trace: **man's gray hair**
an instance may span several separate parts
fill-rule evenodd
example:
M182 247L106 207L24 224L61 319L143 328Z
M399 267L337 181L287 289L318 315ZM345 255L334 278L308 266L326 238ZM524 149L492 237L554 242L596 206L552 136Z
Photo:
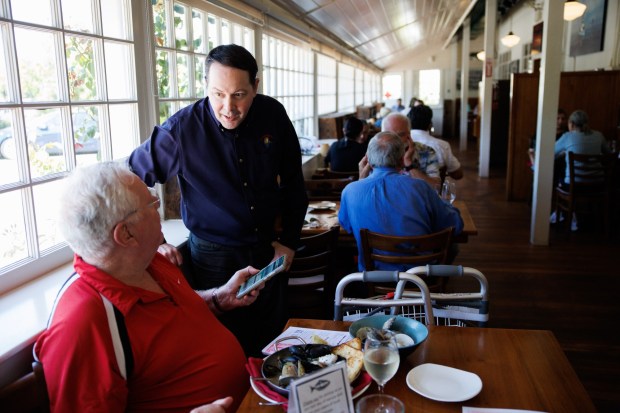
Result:
M573 125L583 132L588 132L589 128L588 127L588 120L589 122L588 116L586 112L582 110L577 110L572 112L569 118L569 122L573 123Z
M126 165L115 162L104 162L78 168L64 181L65 187L60 199L60 208L58 225L63 236L75 253L82 257L100 259L105 257L113 247L113 239L112 232L116 224L121 221L138 206L139 198L129 187L138 177L130 171Z
M400 168L405 151L405 146L401 139L394 132L380 132L371 139L367 150L368 162L374 167L385 167Z

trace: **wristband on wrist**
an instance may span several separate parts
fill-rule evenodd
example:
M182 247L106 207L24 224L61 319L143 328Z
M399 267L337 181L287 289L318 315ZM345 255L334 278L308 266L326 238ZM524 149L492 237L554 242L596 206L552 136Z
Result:
M223 313L225 312L220 305L217 295L217 287L213 289L211 297L211 300L215 308L218 312Z
M415 164L410 164L412 165L406 166L404 167L405 171L409 172L410 171L413 169L417 169Z

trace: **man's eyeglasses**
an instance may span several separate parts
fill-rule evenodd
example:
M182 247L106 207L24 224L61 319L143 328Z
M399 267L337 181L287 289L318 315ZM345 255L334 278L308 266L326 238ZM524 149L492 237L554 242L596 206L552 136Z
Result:
M147 188L152 197L156 199L155 200L141 207L137 208L126 215L123 219L124 221L132 215L138 212L143 209L154 207L156 209L160 208L161 202L161 201L157 192L154 188Z

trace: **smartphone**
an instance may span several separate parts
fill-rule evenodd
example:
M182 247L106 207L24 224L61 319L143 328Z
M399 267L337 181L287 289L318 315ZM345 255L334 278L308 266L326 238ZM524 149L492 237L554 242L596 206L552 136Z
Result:
M251 291L267 281L277 274L283 271L285 262L285 256L283 255L269 264L258 272L258 273L252 276L241 285L236 297L240 298L246 295Z

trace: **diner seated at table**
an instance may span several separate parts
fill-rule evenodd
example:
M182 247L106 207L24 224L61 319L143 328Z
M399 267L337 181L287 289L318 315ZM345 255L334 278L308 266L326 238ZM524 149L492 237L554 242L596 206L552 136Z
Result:
M460 163L453 153L450 144L446 141L435 137L430 134L432 126L432 119L433 113L431 108L423 104L412 107L407 116L411 123L411 137L414 142L421 143L430 147L436 152L440 169L446 167L447 175L456 180L463 178L463 171Z
M178 267L156 251L163 239L158 208L161 200L123 164L107 162L78 168L66 180L66 188L61 196L59 225L64 237L75 253L74 262L75 273L66 281L57 296L47 328L36 341L33 353L43 366L52 412L82 411L87 412L191 412L214 412L235 411L249 387L245 367L246 357L236 337L218 321L217 315L254 302L259 294L257 290L240 299L235 296L241 284L259 270L249 267L237 271L226 284L206 291L193 291Z
M434 189L426 182L401 173L406 144L394 132L381 132L370 141L367 153L368 162L372 168L372 172L367 178L348 184L343 191L338 216L341 227L354 236L358 250L358 267L361 272L366 268L362 255L360 229L366 228L371 231L394 236L413 236L430 234L449 227L454 227L454 235L460 234L463 229L463 222L458 209L441 200ZM376 262L376 268L380 270L395 270L404 271L409 268L403 265Z
M400 138L405 146L405 153L404 153L401 167L403 173L407 173L413 177L424 180L434 188L438 187L441 181L440 176L440 169L437 155L434 149L424 144L412 141L410 133L411 125L408 117L399 113L390 113L385 119L382 125L382 131L392 132ZM367 155L358 164L360 180L366 177L372 172L372 165L368 162Z
M343 130L344 137L335 142L331 145L328 153L324 161L325 166L333 171L340 172L344 172L357 171L358 164L365 154L367 147L363 144L364 140L365 125L363 121L355 117L351 117L346 120Z

